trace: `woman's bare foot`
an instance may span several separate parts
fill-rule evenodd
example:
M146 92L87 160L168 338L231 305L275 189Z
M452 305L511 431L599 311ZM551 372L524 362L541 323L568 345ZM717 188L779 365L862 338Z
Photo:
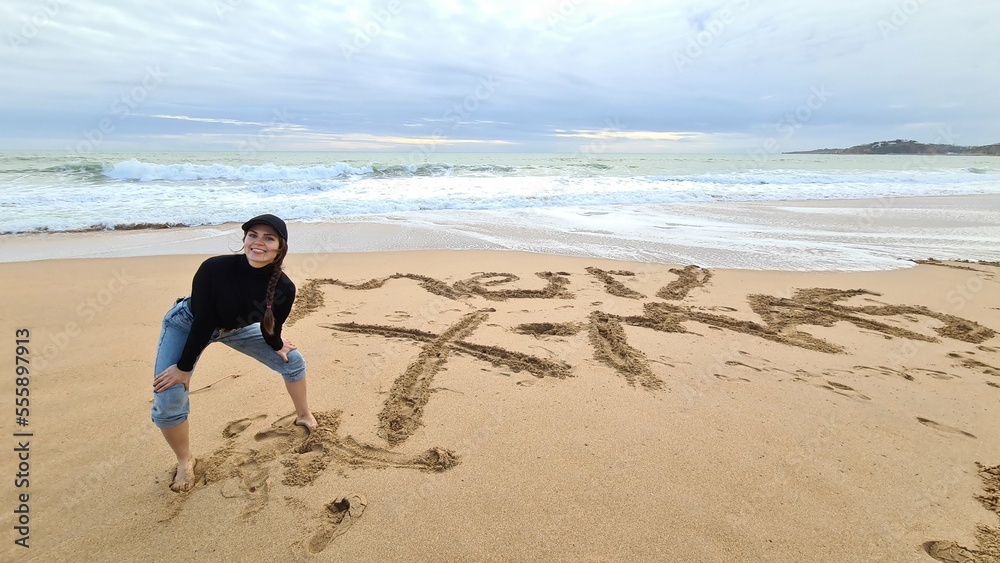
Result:
M195 481L194 459L190 459L185 461L179 461L173 483L170 485L170 489L175 492L186 492L193 488Z
M304 426L310 433L318 427L318 423L312 413L310 412L307 416L299 417L295 419L295 425Z

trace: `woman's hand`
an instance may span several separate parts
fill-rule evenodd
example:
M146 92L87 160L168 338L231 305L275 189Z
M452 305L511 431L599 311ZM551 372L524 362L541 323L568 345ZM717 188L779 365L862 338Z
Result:
M192 372L183 371L178 369L176 363L163 371L154 378L154 392L161 392L166 390L177 384L182 384L185 389L189 389L189 385L192 374Z
M298 348L289 340L283 337L282 336L283 347L275 352L286 362L288 362L287 353Z

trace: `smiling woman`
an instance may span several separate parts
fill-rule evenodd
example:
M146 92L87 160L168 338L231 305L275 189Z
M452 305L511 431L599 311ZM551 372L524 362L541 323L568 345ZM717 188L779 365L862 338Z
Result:
M248 227L245 232L243 251L252 267L259 268L265 267L273 263L280 253L284 256L286 249L279 238L279 234L272 227L262 223Z
M152 419L177 457L177 469L171 489L180 493L191 489L195 483L194 462L190 452L187 417L190 411L189 385L196 362L209 343L220 342L257 360L282 375L297 413L295 424L312 431L318 424L308 407L305 362L295 345L281 334L282 325L290 313L295 296L295 286L281 270L287 251L288 232L284 221L269 213L252 218L243 225L244 237L243 254L212 257L205 261L194 276L191 295L178 300L164 317L154 368Z

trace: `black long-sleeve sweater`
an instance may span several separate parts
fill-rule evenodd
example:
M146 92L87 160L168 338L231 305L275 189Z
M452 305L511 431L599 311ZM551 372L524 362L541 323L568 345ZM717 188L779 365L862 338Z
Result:
M263 320L266 307L266 289L274 267L253 268L243 254L212 257L204 261L193 278L190 306L194 319L193 324L177 366L180 370L191 371L197 359L208 344L214 331L218 329L230 330L244 327ZM276 351L282 349L281 329L291 310L296 288L286 275L282 274L275 288L272 310L275 321L274 333L270 335L261 327L261 333L267 343Z

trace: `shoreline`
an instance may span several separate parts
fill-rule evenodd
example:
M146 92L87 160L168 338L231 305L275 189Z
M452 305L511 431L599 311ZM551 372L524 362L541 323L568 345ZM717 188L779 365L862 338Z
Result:
M911 260L928 258L1000 261L1000 212L1000 195L884 198L876 200L815 200L671 204L636 208L627 206L506 212L452 213L442 212L412 213L324 222L289 222L293 253L345 252L378 252L398 250L511 250L561 256L589 257L655 263L682 263L721 268L805 271L870 271L912 267ZM213 226L54 233L28 233L0 235L5 251L0 263L56 259L222 253L240 248L238 223Z

